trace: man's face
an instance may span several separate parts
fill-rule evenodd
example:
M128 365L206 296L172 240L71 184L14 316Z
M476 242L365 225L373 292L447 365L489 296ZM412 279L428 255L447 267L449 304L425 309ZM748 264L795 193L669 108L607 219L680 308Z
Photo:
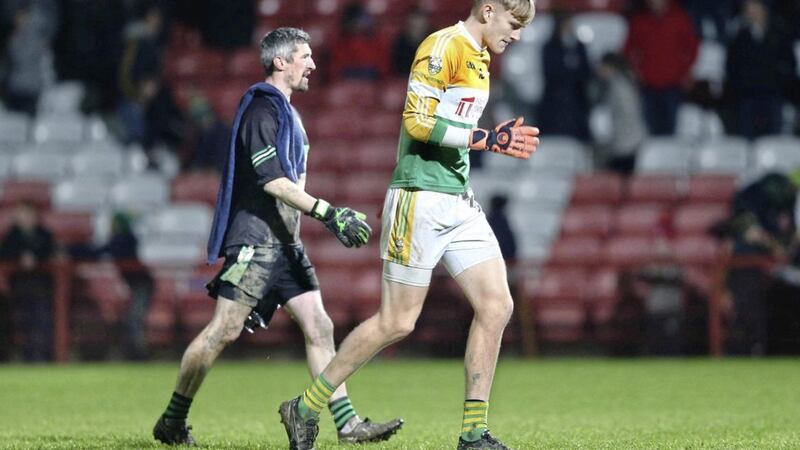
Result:
M301 44L296 44L290 60L286 60L286 79L289 86L293 91L308 91L308 77L312 71L316 68L315 64L312 58L312 53L310 47L306 42Z
M488 26L484 38L484 43L494 54L502 54L511 43L519 40L521 36L521 32L524 25L515 18L510 11L505 9L500 3L491 2L492 12L487 21Z

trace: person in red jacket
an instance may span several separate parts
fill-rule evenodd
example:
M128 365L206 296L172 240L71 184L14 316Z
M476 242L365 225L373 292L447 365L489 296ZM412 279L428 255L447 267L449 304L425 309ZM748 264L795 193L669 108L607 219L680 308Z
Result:
M640 12L633 15L630 20L628 37L624 49L625 55L638 76L641 84L644 112L650 133L654 135L666 135L674 133L677 111L683 96L683 87L688 80L690 69L696 58L698 49L698 39L688 14L674 0L645 0L646 7Z

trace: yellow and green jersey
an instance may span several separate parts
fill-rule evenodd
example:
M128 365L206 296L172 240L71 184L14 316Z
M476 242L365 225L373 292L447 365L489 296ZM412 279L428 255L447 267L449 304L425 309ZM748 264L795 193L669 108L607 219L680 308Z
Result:
M467 31L462 21L455 25L436 32L427 37L418 48L411 68L397 154L397 164L392 176L391 187L415 188L446 193L461 193L467 189L469 174L468 144L471 130L475 128L487 103L489 94L489 52L478 43Z

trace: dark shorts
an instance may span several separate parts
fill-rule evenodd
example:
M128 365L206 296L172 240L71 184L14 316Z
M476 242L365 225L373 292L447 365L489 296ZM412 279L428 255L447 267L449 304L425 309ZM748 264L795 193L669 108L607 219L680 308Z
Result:
M239 255L243 247L233 247L225 250L225 262L219 273L206 285L211 298L221 296L256 309L267 323L278 306L286 303L289 299L309 291L319 290L319 283L313 266L309 260L302 245L294 246L255 247L251 260L239 266L240 274L231 278L231 274L236 272L235 266L239 259Z

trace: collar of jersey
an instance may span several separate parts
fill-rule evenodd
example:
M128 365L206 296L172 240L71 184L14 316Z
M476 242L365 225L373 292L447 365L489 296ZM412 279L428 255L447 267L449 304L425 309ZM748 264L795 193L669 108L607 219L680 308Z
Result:
M485 49L485 47L481 47L480 43L478 43L475 39L466 29L463 21L459 21L456 25L469 41L472 45L476 51L483 52Z

